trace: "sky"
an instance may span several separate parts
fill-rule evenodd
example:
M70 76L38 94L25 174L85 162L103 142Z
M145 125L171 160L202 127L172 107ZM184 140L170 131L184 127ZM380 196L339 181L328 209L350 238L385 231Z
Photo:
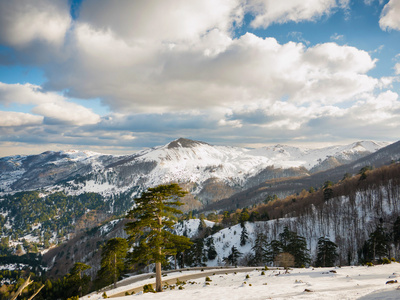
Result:
M211 144L250 147L280 144L314 147L368 140L394 142L399 140L400 114L400 0L158 0L72 0L0 0L0 157L19 154L35 154L50 150L78 149L114 154L128 154L146 148L164 144L181 137L207 142Z

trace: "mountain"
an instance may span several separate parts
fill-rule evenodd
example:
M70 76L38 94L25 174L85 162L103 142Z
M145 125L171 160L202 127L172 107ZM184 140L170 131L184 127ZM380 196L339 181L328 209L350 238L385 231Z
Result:
M289 146L280 145L255 149L211 145L203 142L180 138L165 145L141 151L131 155L118 156L101 154L87 151L77 151L45 152L39 155L5 157L0 159L0 192L7 193L30 190L63 191L68 194L79 194L87 192L95 192L107 197L113 195L133 191L132 197L149 187L171 182L178 182L191 191L191 208L198 207L233 195L245 189L258 185L266 180L297 176L308 176L314 173L349 163L374 152L387 145L387 143L359 142L343 146L336 146L317 149L305 149Z
M219 210L223 209L228 210L236 209L238 207L244 207L261 202L269 196L276 195L283 197L301 192L303 190L309 190L310 187L319 188L327 181L337 182L342 179L347 174L352 175L356 174L364 167L369 166L373 168L378 168L382 166L389 165L394 162L400 161L400 141L380 149L353 162L330 169L305 176L275 179L267 180L224 199L223 199L204 208L205 211ZM353 144L357 145L358 143Z

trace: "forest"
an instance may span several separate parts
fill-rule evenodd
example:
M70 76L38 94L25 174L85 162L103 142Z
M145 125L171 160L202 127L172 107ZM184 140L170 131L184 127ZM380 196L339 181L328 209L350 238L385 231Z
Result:
M195 210L180 216L169 215L181 224L195 218L200 220L198 228L191 238L191 246L177 250L168 256L163 265L163 270L189 266L205 266L218 259L218 243L227 243L220 237L232 230L236 231L238 244L226 246L227 255L220 257L222 265L259 265L291 267L349 265L389 263L400 260L400 163L394 163L377 169L367 166L360 169L359 173L355 175L343 174L343 178L337 182L326 181L322 187L311 187L296 194L280 199L275 195L268 195L262 203L234 211L212 212L199 214ZM39 254L30 257L16 256L16 249L10 249L4 237L0 243L1 259L16 263L10 257L22 259L18 262L20 268L15 270L2 270L0 279L4 284L0 292L0 299L5 299L20 286L30 273L35 283L30 286L21 299L27 299L39 286L44 285L43 289L34 299L67 299L92 290L96 290L112 283L114 279L108 276L111 272L104 272L104 265L91 265L89 261L77 261L63 274L49 276L38 264L41 259ZM121 242L121 253L118 257L118 265L106 267L117 268L119 277L126 273L152 271L143 263L132 264L132 260L127 259L126 246ZM122 238L115 237L98 245L102 262L110 251L106 247L111 241ZM95 197L87 197L81 206L90 209L96 209L100 204ZM72 209L68 205L68 197L60 197L60 209ZM23 199L37 201L38 195L33 193ZM250 251L246 253L241 251L246 245L250 245ZM65 293L72 286L77 287L73 293ZM213 227L206 226L205 221L215 222ZM40 216L33 214L27 216L31 220ZM43 204L34 204L42 207L42 211L47 211ZM35 251L29 249L27 255ZM248 231L254 229L250 235Z

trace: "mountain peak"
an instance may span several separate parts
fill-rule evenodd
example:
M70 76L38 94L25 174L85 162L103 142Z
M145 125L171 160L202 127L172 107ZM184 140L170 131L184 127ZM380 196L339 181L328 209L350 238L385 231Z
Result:
M203 142L197 141L192 140L184 138L180 138L176 140L169 143L167 147L169 148L167 149L178 148L191 148L200 145L208 145L208 144Z

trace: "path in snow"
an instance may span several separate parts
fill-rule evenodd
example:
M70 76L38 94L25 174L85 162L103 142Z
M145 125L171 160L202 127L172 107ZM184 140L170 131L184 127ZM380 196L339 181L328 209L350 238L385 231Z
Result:
M268 270L262 276L262 268L246 268L245 272L229 273L222 270L209 271L190 271L171 273L164 280L173 285L178 278L183 281L185 274L198 277L189 280L194 284L186 283L181 291L177 288L154 294L150 293L143 294L141 291L134 295L124 296L126 291L141 287L145 284L153 284L155 279L148 279L114 290L107 291L108 296L114 295L116 300L183 300L194 299L219 300L224 299L235 300L298 299L320 299L347 300L358 299L362 300L385 299L400 299L400 289L398 289L400 283L386 284L390 280L400 280L400 263L394 263L387 265L379 265L372 267L363 266L353 267L292 269L288 275L278 270ZM87 300L102 300L102 291L97 294L93 294L80 298ZM210 285L206 285L205 276L211 277ZM236 272L235 268L228 271ZM216 272L222 271L222 275ZM214 276L208 273L216 273Z

